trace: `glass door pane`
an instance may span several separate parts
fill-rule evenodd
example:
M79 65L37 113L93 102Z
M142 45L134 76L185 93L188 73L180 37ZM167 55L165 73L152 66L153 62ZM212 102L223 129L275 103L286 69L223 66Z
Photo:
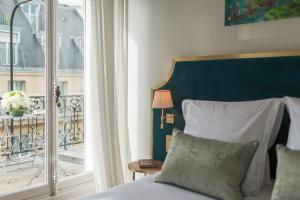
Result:
M12 99L10 95L18 95L22 93L9 94L7 97L3 96L10 88L10 79L9 66L10 62L9 39L9 23L11 14L14 7L18 1L8 0L0 0L0 96L5 97L0 99L2 102L0 110L0 196L7 194L34 187L48 184L47 176L47 148L46 144L47 138L45 123L47 119L45 113L46 106L45 95L46 91L45 38L45 6L45 0L35 0L21 5L16 12L14 19L13 48L14 79L13 82L14 90L22 91L28 96L29 100L25 114L21 116L13 116L7 107L12 106L19 110L20 100ZM15 102L9 105L8 101Z
M56 46L57 50L56 54L57 60L56 75L57 87L59 87L60 92L60 96L58 99L58 107L56 115L57 121L57 136L58 156L57 171L58 179L61 180L82 173L84 170L84 114L84 23L83 6L84 0L58 0L57 7L57 41Z

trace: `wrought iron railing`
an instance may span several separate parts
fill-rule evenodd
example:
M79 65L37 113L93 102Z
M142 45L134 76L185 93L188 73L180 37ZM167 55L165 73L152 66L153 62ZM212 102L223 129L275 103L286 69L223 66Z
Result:
M45 96L33 96L29 98L31 103L27 113L22 117L14 118L3 112L0 115L0 155L2 160L4 157L8 159L15 156L22 156L30 154L36 154L40 152L44 152L45 146ZM84 97L81 95L70 95L59 97L60 106L58 110L57 117L58 132L57 135L59 146L62 150L67 150L72 145L80 144L84 142Z

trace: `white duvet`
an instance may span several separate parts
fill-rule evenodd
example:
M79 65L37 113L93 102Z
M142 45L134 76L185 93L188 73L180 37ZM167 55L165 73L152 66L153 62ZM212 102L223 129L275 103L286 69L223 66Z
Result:
M81 198L81 200L154 200L152 199L161 200L215 200L209 197L180 188L175 186L164 184L154 182L154 178L155 174L150 176L144 177L134 182L129 183L109 189L108 191ZM245 200L270 200L271 198L272 186L260 192L258 196L252 197L246 197Z

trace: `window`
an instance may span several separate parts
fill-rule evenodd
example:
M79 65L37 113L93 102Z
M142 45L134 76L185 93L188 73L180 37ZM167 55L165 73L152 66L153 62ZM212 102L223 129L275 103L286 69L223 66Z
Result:
M3 65L9 65L10 63L10 49L9 49L10 47L9 42L0 42L0 64ZM13 45L14 51L14 57L13 61L14 65L17 65L18 63L18 45L14 43Z
M76 46L79 50L81 53L82 55L84 47L84 42L83 37L77 36L72 36L71 38Z
M36 33L35 32L36 38L37 38L39 42L42 47L44 54L45 52L45 43L46 45L45 37L45 33L41 31L42 32Z
M8 63L7 54L6 43L4 42L0 42L0 61L1 65L7 65Z
M3 5L0 4L0 24L3 25L9 25L9 20L7 19L9 19L6 13L4 12ZM1 4L1 0L0 2Z
M61 36L60 34L57 38L58 51L57 52L58 67L59 69L63 69L63 59L62 44Z
M0 26L0 60L1 80L6 82L0 84L0 96L8 90L13 83L14 90L25 91L30 100L30 104L26 115L21 118L11 119L9 115L5 112L0 113L0 134L6 137L0 137L0 151L1 162L0 171L0 199L26 199L30 197L51 193L50 189L61 189L90 180L90 173L86 173L89 169L85 151L86 145L85 118L84 67L84 55L79 53L79 49L84 50L84 14L78 16L76 9L83 11L84 0L33 0L25 3L18 9L15 21L13 42L14 46L14 63L18 64L14 71L15 72L14 81L10 82L9 68L10 61L9 40L10 42L9 26ZM3 14L11 16L12 5L25 0L0 0L0 23L1 25L1 5L4 9ZM45 92L51 92L53 86L51 80L54 78L61 91L57 104L52 104L51 95ZM52 68L56 67L56 70L47 70L51 63ZM47 162L56 155L54 162ZM56 41L55 50L50 47ZM56 16L45 15L48 11ZM76 36L75 42L71 40L71 36ZM31 50L37 48L36 52Z
M22 81L16 80L17 81L13 81L13 84L14 90L24 91L25 93L26 85L26 81ZM10 81L8 81L8 92L10 89Z
M68 82L66 81L60 81L59 80L58 85L60 88L61 95L67 95L68 87Z
M34 32L38 32L39 30L39 17L38 17L40 10L40 3L34 2L29 2L31 3L22 4L21 6L22 10L29 21L31 25Z
M30 10L29 9L29 4L23 4L22 7L23 12L27 15L29 15Z
M10 40L9 27L1 26L0 33L0 65L9 65L10 63ZM13 36L13 47L14 53L13 64L16 65L20 64L19 59L20 51L19 53L20 47L20 39L21 37L20 28L16 27L15 28Z

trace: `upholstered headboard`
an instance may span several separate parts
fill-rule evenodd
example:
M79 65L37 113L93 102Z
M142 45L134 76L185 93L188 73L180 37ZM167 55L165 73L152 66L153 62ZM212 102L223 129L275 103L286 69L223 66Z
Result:
M160 119L161 111L157 109L152 110L151 123L151 139L152 155L153 159L164 160L166 155L165 144L165 135L171 135L173 127L184 129L185 123L182 114L181 104L184 99L194 99L224 101L238 101L255 100L267 98L289 96L300 97L300 51L288 51L286 52L266 52L245 54L227 55L210 56L174 59L171 71L166 81L152 89L152 98L154 90L161 89L169 89L172 94L174 104L174 108L165 110L166 113L173 113L175 116L175 124L165 124L164 129L160 129ZM276 143L286 144L288 135L289 121L289 115L285 112L282 125ZM276 166L276 156L273 146L270 152L270 160L272 176L274 177Z

